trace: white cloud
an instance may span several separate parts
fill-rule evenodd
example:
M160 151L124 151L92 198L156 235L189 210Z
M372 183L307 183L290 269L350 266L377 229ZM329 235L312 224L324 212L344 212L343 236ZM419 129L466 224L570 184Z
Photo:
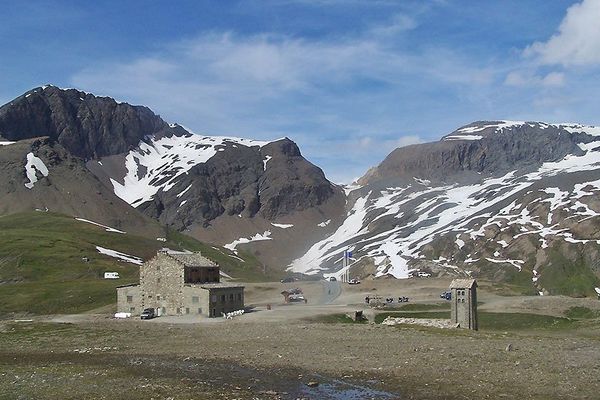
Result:
M543 77L541 81L543 86L563 86L565 82L565 77L564 73L558 72L550 72L544 77Z
M418 25L417 21L413 17L403 14L397 14L392 17L391 23L384 25L379 25L374 27L370 30L370 34L375 36L382 37L392 37L401 33L415 29Z
M561 72L551 72L543 76L536 75L530 71L511 71L506 77L504 84L508 86L517 87L532 87L536 86L543 87L559 87L565 85L565 74Z
M535 42L524 51L526 55L538 57L540 63L549 65L560 64L565 66L582 65L600 65L600 0L584 0L570 7L560 25L557 33L545 42Z
M397 122L401 116L418 107L423 83L436 88L437 97L451 86L462 92L490 84L492 73L460 54L441 48L403 49L383 33L400 33L416 25L410 18L396 14L378 30L372 26L361 35L341 38L305 39L273 34L260 34L243 37L232 33L206 33L195 38L176 42L153 54L123 62L96 63L72 76L70 84L90 92L105 93L128 102L147 105L170 122L179 122L200 133L271 139L288 136L297 141L309 159L320 158L322 137L345 137L355 142L371 132L383 132L371 136L377 145L368 153L352 150L356 157L355 164L364 167L400 145L419 142L416 136L390 140L388 132L411 128ZM326 160L317 159L325 169L338 168ZM399 102L403 102L402 112L398 113ZM397 112L391 119L390 112Z

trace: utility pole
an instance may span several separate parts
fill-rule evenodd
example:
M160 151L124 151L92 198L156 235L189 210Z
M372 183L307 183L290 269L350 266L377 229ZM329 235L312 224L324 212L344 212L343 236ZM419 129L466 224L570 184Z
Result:
M349 282L350 280L350 274L349 270L350 260L352 256L352 251L348 250L344 250L343 259L343 265L342 269L343 273L341 277L342 282Z
M341 277L341 281L344 282L346 282L346 271L345 269L347 265L347 260L346 255L347 257L347 252L348 251L344 250L343 259L342 269L343 273Z

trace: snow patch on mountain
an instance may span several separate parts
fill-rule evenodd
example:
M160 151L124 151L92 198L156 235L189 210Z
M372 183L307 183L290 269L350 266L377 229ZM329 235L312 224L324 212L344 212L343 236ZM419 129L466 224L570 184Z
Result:
M442 139L447 141L460 140L480 140L485 137L478 133L494 128L493 133L501 133L502 131L520 127L527 125L531 127L537 127L541 129L546 129L550 127L562 129L570 133L584 133L593 136L600 136L600 127L582 125L571 123L557 123L549 124L540 122L512 121L506 120L501 121L495 121L485 122L461 128Z
M25 168L26 175L30 182L24 184L29 189L33 189L34 185L38 180L37 176L37 172L40 172L46 178L49 174L49 170L40 158L36 157L31 151L27 155L27 162Z
M481 140L483 137L484 136L476 135L452 135L444 137L444 140Z
M272 159L272 156L268 156L267 154L263 160L263 170L266 170L268 161Z
M178 182L180 177L197 164L204 163L226 147L232 145L240 145L249 147L258 146L263 147L270 142L230 137L213 137L193 135L179 136L163 137L158 139L152 138L147 141L141 142L139 146L127 154L125 161L127 172L122 183L110 178L116 195L134 207L152 199L159 190L168 191ZM178 195L184 194L191 187L189 186Z
M282 229L286 229L290 228L294 226L293 224L285 224L271 223L272 226L277 227Z
M5 146L10 145L15 143L17 142L11 141L0 141L0 146Z
M504 129L511 128L523 125L527 123L523 121L512 121L505 120L501 121L494 121L497 123L485 123L478 125L466 127L457 130L456 132L462 134L466 134L468 135L482 131L489 128L496 128L494 132L499 132Z
M81 218L75 218L75 220L95 225L100 227L105 228L105 231L110 232L122 234L126 234L126 232L107 226L93 221Z
M362 187L361 185L353 184L351 185L344 185L342 186L346 196L347 196L352 192L361 188Z
M548 204L549 214L542 217L532 214L529 208L530 204L520 204L518 196L533 193L531 187L540 180L561 174L595 170L600 168L600 140L588 143L580 143L579 147L585 152L581 155L569 155L558 161L544 163L535 171L520 175L515 170L500 177L486 179L471 185L451 185L429 186L415 177L415 183L404 187L387 188L367 195L358 199L344 222L333 235L313 245L306 254L290 264L290 269L297 272L314 273L324 270L338 270L343 249L356 245L355 256L359 258L370 257L377 268L377 276L390 274L397 278L408 278L414 271L410 263L425 257L421 250L437 238L452 233L456 247L460 250L466 245L465 240L485 240L488 229L499 229L503 231L515 226L518 232L513 240L525 235L537 235L543 248L548 248L550 240L563 240L570 243L600 243L597 238L579 237L554 221L554 212L567 210L580 222L588 218L600 216L600 211L578 200L586 196L595 195L600 188L600 180L575 185L573 192L551 187L542 189L537 201ZM502 251L511 244L505 240L496 241L499 247L495 257L469 256L463 263L475 263L481 259L489 262L509 264L520 270L525 261L512 258L501 257ZM516 126L521 122L506 122L489 125L501 129ZM384 231L375 233L371 230L378 227L387 227ZM518 199L505 205L510 198Z
M190 188L191 190L192 184L189 184L183 191L176 195L178 196L175 197L179 198L185 194Z
M362 226L367 213L366 202L371 193L370 191L369 194L358 199L344 222L336 231L333 235L324 240L313 245L304 256L293 261L290 267L294 272L317 273L326 256L329 256L331 251L338 249L340 245L357 236L369 231Z
M96 250L100 253L111 257L119 259L121 261L127 262L139 265L143 263L142 259L138 257L130 255L106 248L101 247L96 245Z
M263 234L258 233L249 238L241 238L237 239L230 243L223 246L223 247L228 249L237 253L236 251L236 247L241 244L257 241L272 240L271 236L271 231L266 230Z

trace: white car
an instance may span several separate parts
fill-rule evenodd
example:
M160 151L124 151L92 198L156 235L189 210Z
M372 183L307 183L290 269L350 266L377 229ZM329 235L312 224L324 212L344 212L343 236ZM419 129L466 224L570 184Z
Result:
M351 279L348 283L351 285L359 284L362 282L356 278L352 278L354 279Z

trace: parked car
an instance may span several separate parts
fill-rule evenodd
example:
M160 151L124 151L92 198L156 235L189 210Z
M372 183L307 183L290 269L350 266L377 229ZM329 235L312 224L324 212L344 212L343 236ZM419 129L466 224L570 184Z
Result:
M331 282L337 281L338 280L334 277L331 277L327 279Z
M282 278L280 282L283 283L290 283L295 281L296 279L293 277L287 277L283 279Z
M362 282L356 278L352 278L354 279L351 279L348 283L351 285L359 284Z
M440 298L448 300L451 300L452 294L451 296L451 291L445 291L440 294Z
M152 319L156 317L156 314L154 308L145 308L141 314L141 319Z

